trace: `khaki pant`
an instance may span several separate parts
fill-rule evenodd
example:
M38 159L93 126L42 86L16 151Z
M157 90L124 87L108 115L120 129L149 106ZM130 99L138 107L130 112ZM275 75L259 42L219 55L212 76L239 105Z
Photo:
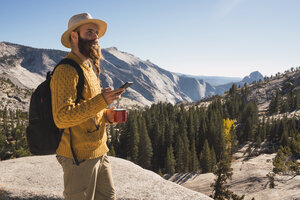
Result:
M64 190L63 194L66 200L114 200L116 199L110 164L107 155L102 156L94 159L88 159L83 162L78 166L74 163L73 159L57 155L57 160L61 165L63 169L64 175Z

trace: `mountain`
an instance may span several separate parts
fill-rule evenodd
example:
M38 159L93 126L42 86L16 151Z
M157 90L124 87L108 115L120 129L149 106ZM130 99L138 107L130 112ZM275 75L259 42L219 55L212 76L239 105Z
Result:
M63 189L63 172L62 168L57 161L54 155L50 155L48 156L36 156L13 159L4 161L0 161L0 199L3 200L30 199L40 199L59 200L63 199L62 195ZM109 157L112 168L112 173L115 185L117 200L134 200L138 199L157 200L157 199L164 200L179 200L183 199L200 200L213 200L205 195L183 187L172 182L165 180L161 177L153 172L142 168L129 161L114 157Z
M214 94L214 88L205 82L193 78L181 77L173 73L167 71L148 61L144 61L130 54L119 51L114 47L103 49L102 52L104 59L101 66L102 73L100 78L102 82L103 87L110 87L117 88L127 81L133 81L134 85L128 89L124 96L132 99L145 105L151 105L151 103L162 101L167 101L171 103L175 103L179 101L193 101L198 100L204 97L208 94ZM6 78L10 79L14 84L24 88L35 88L39 83L43 81L47 71L52 70L56 63L66 56L67 52L57 50L33 48L11 43L3 42L0 45L0 74Z
M195 78L199 80L200 81L204 81L210 84L214 89L214 94L222 95L223 93L227 91L231 88L232 84L236 84L238 86L243 86L245 83L250 84L255 81L257 81L264 80L264 79L263 75L259 72L257 71L253 71L255 72L250 73L250 75L244 77L243 79L238 77L232 77L212 76L201 76L187 75L179 73L175 73L178 75L182 77L186 77Z
M12 83L9 79L2 77L0 77L0 98L1 100L0 105L0 109L8 108L12 110L18 110L16 109L23 110L28 110L29 103L31 94L32 94L32 90L24 88L19 87Z
M198 78L182 75L178 75L163 69L148 60L144 61L128 53L120 51L115 47L101 49L104 59L101 63L101 74L100 79L103 87L108 87L117 88L127 81L131 81L135 83L129 88L128 88L119 103L121 105L125 105L130 108L138 106L149 106L153 103L162 102L169 102L173 104L183 101L191 102L199 100L207 96L212 96L216 94L221 95L231 87L232 83L225 86L213 86L205 81ZM0 42L0 77L8 79L17 86L21 88L26 88L33 89L44 80L47 72L53 69L56 64L69 53L68 52L50 49L41 49L5 42Z
M0 45L0 76L10 79L13 83L20 87L27 88L34 88L45 79L46 73L50 70L52 70L56 63L62 59L68 53L61 51L55 50L39 49L8 43L2 42Z
M236 87L243 86L245 83L250 84L254 82L259 82L260 80L263 81L264 79L263 75L260 72L256 71L251 73L250 74L249 76L245 76L241 81L235 82L231 82L226 84L215 86L216 90L215 94L221 95L227 91L231 88L233 84L236 84L238 86Z
M189 75L178 73L176 73L177 75L182 76L190 77L195 78L199 80L202 80L208 83L213 86L223 85L229 83L238 82L242 80L242 78L238 77L231 77L215 76L211 76L195 75Z
M262 74L260 72L256 71L251 73L250 74L249 76L245 76L242 81L243 82L249 83L249 84L255 81L264 80L264 78Z
M289 72L285 72L284 74L277 74L276 76L268 78L266 80L252 84L248 85L249 91L249 99L252 99L256 101L260 112L265 113L267 112L271 100L275 95L277 90L281 92L279 93L286 98L289 92L289 91L298 92L300 91L300 71L298 68L297 70ZM285 113L286 115L290 115L295 114L296 116L299 115L300 111L298 108L294 113Z
M260 80L251 83L247 83L248 92L249 92L248 96L248 100L253 100L257 103L259 114L262 115L268 113L269 105L271 101L275 96L277 89L282 97L286 99L290 91L296 92L300 92L300 69L298 68L292 71L287 70L286 72L282 74L278 73L274 76L264 78L264 80L260 81L262 77L258 75L261 73L253 73L254 77L258 77ZM286 113L276 114L275 118L281 118L285 116L289 118L291 117L300 115L300 108L292 112ZM228 94L227 91L232 87L232 83L230 84L223 85L223 89L221 86L217 86L217 89L223 90L223 94L220 96L224 97ZM203 102L200 101L200 104L202 104L206 106L210 104L209 97ZM237 82L236 85L241 87L247 82ZM243 80L250 80L246 76ZM240 92L240 87L236 90ZM253 76L249 77L253 79Z

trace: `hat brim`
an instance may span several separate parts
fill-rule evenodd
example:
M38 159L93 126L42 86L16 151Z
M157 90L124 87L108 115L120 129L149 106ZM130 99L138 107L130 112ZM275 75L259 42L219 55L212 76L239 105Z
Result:
M97 25L98 29L98 38L102 37L105 33L107 28L107 23L101 20L95 19L86 19L84 20L83 20L69 28L68 30L64 32L61 38L61 42L63 45L64 46L68 48L71 48L70 37L70 33L76 29L78 27L84 24L92 23Z

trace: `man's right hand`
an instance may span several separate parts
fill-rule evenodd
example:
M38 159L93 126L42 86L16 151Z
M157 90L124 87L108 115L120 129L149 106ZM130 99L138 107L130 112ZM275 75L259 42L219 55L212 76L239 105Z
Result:
M125 92L125 89L124 88L120 88L115 90L111 90L110 88L105 88L102 93L102 95L108 105L110 105L110 104L114 102L112 101L119 99L121 94Z

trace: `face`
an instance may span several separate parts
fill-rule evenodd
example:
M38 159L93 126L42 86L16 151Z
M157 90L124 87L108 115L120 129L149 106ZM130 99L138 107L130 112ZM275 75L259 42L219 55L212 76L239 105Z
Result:
M80 35L82 39L89 40L93 40L97 41L98 39L98 29L96 25L91 23L87 24L85 24L81 26L77 29L77 32L80 32Z
M78 36L78 46L79 52L83 55L88 58L91 58L94 62L94 63L101 58L101 50L100 46L98 42L98 29L96 25L94 24L86 24L81 26L74 32L77 32Z

